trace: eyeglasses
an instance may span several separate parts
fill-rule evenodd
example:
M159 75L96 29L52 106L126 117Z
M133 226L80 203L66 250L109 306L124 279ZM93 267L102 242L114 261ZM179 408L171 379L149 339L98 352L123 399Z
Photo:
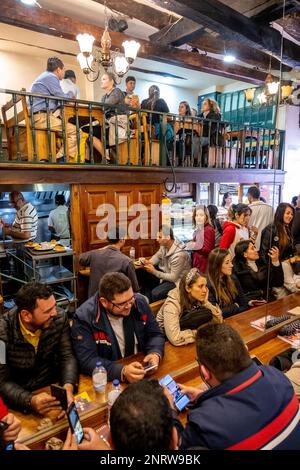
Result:
M128 301L121 303L117 304L111 301L111 303L112 305L120 310L122 310L122 309L127 307L128 306L132 306L135 301L135 295L133 295Z

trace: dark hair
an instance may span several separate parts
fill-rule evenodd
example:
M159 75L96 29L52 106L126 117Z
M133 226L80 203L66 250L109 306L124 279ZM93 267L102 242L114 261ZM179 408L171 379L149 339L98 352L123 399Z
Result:
M300 261L295 261L297 262L291 263L291 266L294 274L297 275L299 275L300 273Z
M127 76L125 81L126 85L129 81L133 81L136 82L136 78L133 76Z
M205 216L205 220L204 225L208 224L212 225L209 212L206 206L204 205L198 205L193 209L192 220L193 227L195 228L197 227L196 220L196 215L199 210L201 210L204 212Z
M244 342L237 331L225 323L221 324L209 324L199 328L196 335L196 345L197 355L200 363L209 369L220 382L225 381L249 367L252 363L250 356Z
M293 196L295 197L292 197L291 203L293 206L294 207L298 206L297 205L298 196Z
M46 299L50 298L53 294L52 289L47 285L36 282L31 282L22 286L19 290L15 296L15 303L17 307L19 314L22 310L26 310L32 313L36 307L36 303L38 299Z
M65 200L65 196L63 194L59 194L55 196L55 203L58 205L64 205L66 201Z
M248 249L250 244L253 243L250 239L246 240L243 240L237 243L235 247L235 255L233 263L234 263L235 268L237 268L240 270L245 268L247 263L247 261L244 255L244 254Z
M59 68L62 69L64 68L64 64L63 64L62 60L56 57L49 57L47 61L47 71L49 72L53 72Z
M291 204L287 203L280 203L277 208L275 213L274 220L274 225L276 228L278 233L280 254L282 254L286 246L292 243L292 238L291 233L292 225L295 213L295 209ZM284 214L287 208L291 208L293 213L293 218L288 226L285 225L283 220Z
M208 211L210 216L211 221L214 221L216 218L217 212L218 214L218 209L216 205L213 205L211 204L207 206Z
M74 71L72 70L66 70L65 73L64 77L65 79L70 78L75 78L76 80L76 76Z
M236 215L239 216L248 212L252 213L252 209L247 205L242 203L237 203L239 204L232 204L232 205L229 210L229 216L230 220L234 221L236 217Z
M147 104L146 105L147 107L150 106L149 110L154 110L154 109L156 102L160 97L160 90L158 86L156 85L151 85L149 88L148 92L149 96L147 100L146 101Z
M171 227L167 225L163 225L159 227L159 232L161 232L165 238L169 238L168 237L172 240L174 240L174 233L172 227Z
M122 227L116 226L110 229L107 234L107 239L111 244L115 244L119 242L120 240L124 239L126 235L126 231Z
M186 110L185 115L187 116L191 116L191 109L189 103L186 101L182 101L178 104L181 105L181 104L185 105Z
M192 268L192 269L184 273L181 279L179 284L180 304L180 309L181 315L185 311L191 310L194 304L199 302L191 296L187 291L187 287L188 288L192 287L194 283L198 280L199 277L202 277L206 279L206 275L202 273L196 268Z
M258 187L256 186L251 186L248 190L247 194L251 196L253 196L251 197L257 200L259 200L260 196L260 191Z
M226 203L226 199L230 196L231 196L230 192L226 192L223 196L222 205L221 203L222 207L225 207Z
M225 257L230 254L228 250L219 248L216 248L210 252L208 259L208 276L214 290L218 302L222 307L233 304L237 296L238 291L234 282L230 276L222 274L222 267Z
M99 297L103 297L109 301L113 300L115 294L120 294L126 291L132 287L131 281L125 274L116 272L107 273L101 278L99 286Z
M20 200L24 201L25 199L22 193L18 191L13 191L9 194L9 198L10 200L17 199L15 200Z
M111 434L114 447L116 451L126 453L144 453L146 448L149 453L157 451L165 451L171 448L173 424L172 412L168 400L164 394L162 389L156 380L143 380L136 383L130 384L121 394L115 402L111 410L110 419Z

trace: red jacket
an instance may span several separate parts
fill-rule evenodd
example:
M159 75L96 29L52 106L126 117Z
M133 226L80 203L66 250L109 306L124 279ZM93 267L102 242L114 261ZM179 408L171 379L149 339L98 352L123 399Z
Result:
M0 420L1 420L8 414L8 410L6 406L3 402L1 398L0 399Z
M199 231L199 230L195 232L193 240L197 242L198 241L200 242L201 248L192 252L192 256L193 266L199 269L203 273L207 272L206 271L209 253L215 248L215 233L214 228L209 224L204 225L204 234ZM202 239L203 236L203 241Z

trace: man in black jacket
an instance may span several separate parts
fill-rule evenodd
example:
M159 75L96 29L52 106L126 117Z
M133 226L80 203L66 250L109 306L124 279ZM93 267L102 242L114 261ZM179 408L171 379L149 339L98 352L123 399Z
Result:
M0 394L5 402L10 406L19 409L25 413L34 411L42 415L53 409L57 409L61 406L55 398L44 392L33 395L33 391L58 381L67 391L68 402L72 401L74 388L78 382L78 376L77 363L72 350L69 325L66 313L56 311L56 302L51 290L48 286L37 283L28 283L19 290L15 298L16 308L0 317L0 340L6 345L6 362L0 365Z

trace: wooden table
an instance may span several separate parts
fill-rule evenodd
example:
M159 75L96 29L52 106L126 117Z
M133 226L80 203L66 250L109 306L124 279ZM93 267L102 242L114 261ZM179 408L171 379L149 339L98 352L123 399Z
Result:
M67 124L71 119L74 120L75 118L75 123L71 123L76 126L76 115L78 116L79 122L79 126L84 125L86 121L88 125L89 121L90 115L92 116L92 121L98 120L101 127L103 127L104 117L104 113L102 108L93 106L91 109L88 105L82 104L78 104L76 108L76 103L68 103L63 107L65 127L66 147L66 154L69 155L68 150L68 133ZM87 118L84 122L80 122L80 118ZM84 163L85 159L84 154L81 158ZM104 156L104 146L101 152Z
M273 328L266 332L259 331L250 326L250 322L262 317L267 313L276 316L284 314L290 309L300 304L300 292L269 304L266 311L266 306L260 306L229 318L225 321L238 331L247 345L252 355L256 355L263 363L268 363L273 356L289 348L287 343L277 338L277 331L279 327ZM198 364L195 359L196 355L195 344L177 347L166 342L165 349L165 356L158 370L152 377L159 379L170 373L177 382L193 385L200 383ZM33 449L43 449L45 441L53 436L65 439L68 424L65 418L44 431L37 431L37 427L42 418L35 415L24 415L18 412L14 412L22 423L22 430L19 438ZM93 389L91 377L81 376L80 380L79 393L87 391L92 401L91 406L86 410L79 413L83 426L99 427L107 421L107 399L105 395L96 394ZM142 361L144 355L140 353L120 361L125 364L135 360ZM183 422L185 418L183 414Z
M198 136L202 135L202 123L198 121L194 120L184 119L186 120L181 119L183 120L176 120L174 124L174 133L176 134L181 130L189 130L195 132Z

